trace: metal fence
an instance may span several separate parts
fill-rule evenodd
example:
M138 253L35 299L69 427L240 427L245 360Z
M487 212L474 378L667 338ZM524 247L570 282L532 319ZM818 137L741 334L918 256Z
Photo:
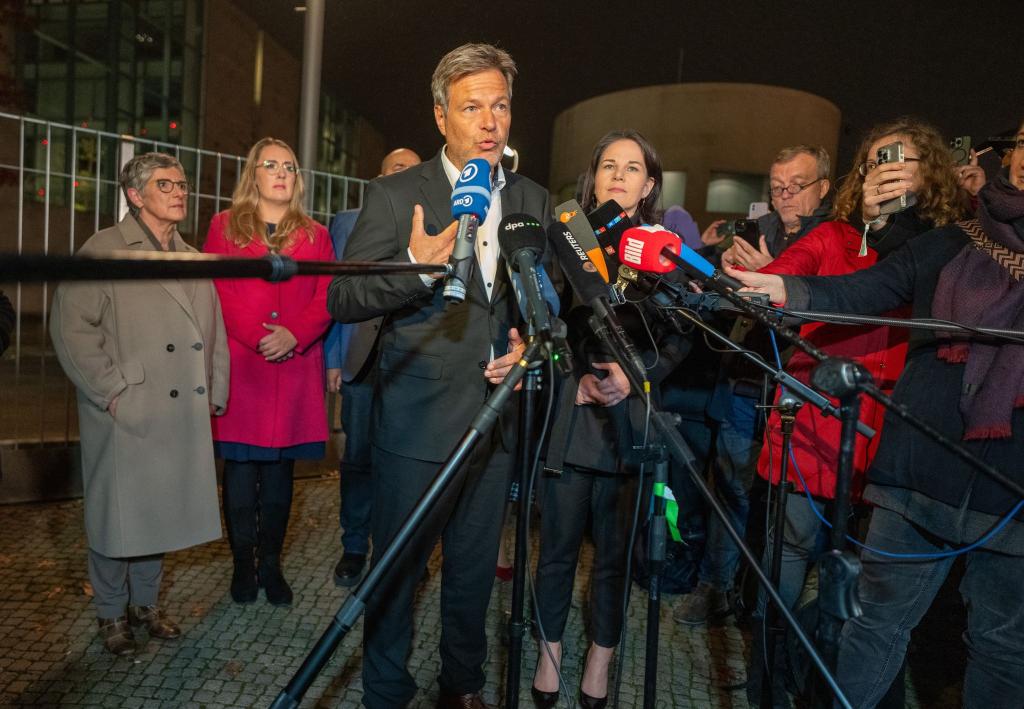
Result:
M0 112L0 252L71 254L93 233L117 222L124 202L116 179L123 164L134 155L153 150L173 154L182 164L193 188L189 195L189 216L178 228L186 241L199 248L213 215L230 206L231 194L243 166L245 157L101 131ZM74 402L74 391L58 365L46 332L49 302L54 284L14 284L0 284L15 306L17 317L12 345L0 360L0 447L65 445L78 439ZM307 212L326 226L337 211L361 206L365 180L304 169Z

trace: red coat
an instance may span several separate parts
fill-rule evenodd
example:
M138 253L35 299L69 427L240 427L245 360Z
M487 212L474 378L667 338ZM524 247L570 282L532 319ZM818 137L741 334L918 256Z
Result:
M853 359L864 366L882 390L890 394L904 366L907 349L907 331L885 327L863 327L818 323L801 326L800 334L829 354ZM845 222L826 222L812 230L759 272L791 275L818 276L844 275L872 266L877 260L877 253L869 247L866 256L858 257L862 235ZM797 414L792 441L796 463L812 495L830 499L834 498L841 425L837 418L825 417L813 405L805 404ZM858 500L864 485L864 473L874 456L881 437L884 408L871 398L861 396L860 420L875 430L876 434L870 441L861 435L857 435L854 460L853 496ZM782 442L779 414L774 410L770 416L757 471L764 478L777 482ZM808 383L816 361L798 348L789 361L785 370L802 382ZM803 488L791 462L788 476L799 491Z
M213 440L278 448L326 440L328 435L324 401L324 371L322 339L332 321L325 307L330 276L299 276L276 284L258 279L214 279L221 302L231 357L230 395L226 414L213 418ZM204 252L244 258L257 258L268 254L267 246L255 239L242 249L225 236L230 212L224 211L213 217L204 247ZM294 357L279 363L269 363L257 349L259 341L270 332L262 323L279 324L287 327L298 340ZM335 261L329 233L322 225L316 223L313 243L303 236L282 253L298 260Z

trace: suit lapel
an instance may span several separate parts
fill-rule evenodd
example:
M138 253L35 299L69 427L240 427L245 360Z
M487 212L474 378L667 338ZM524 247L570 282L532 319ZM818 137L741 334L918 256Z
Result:
M425 228L431 226L436 228L436 233L443 231L451 222L451 198L452 188L444 171L441 161L440 152L434 158L427 163L421 174L423 179L420 186L420 191L424 198L423 202L425 222Z
M500 193L503 218L523 211L523 194L516 184L517 178L513 172L505 171L506 184ZM498 265L498 274L504 274L504 277L496 277L494 289L492 291L492 301L504 296L509 283L507 262L499 250Z
M128 215L118 224L118 228L129 249L156 251L153 246L133 217ZM157 280L156 282L175 300L197 327L201 327L192 308L192 301L181 281L177 280ZM176 230L173 237L176 250L183 253L188 248ZM195 288L195 281L190 281L189 292L194 294Z

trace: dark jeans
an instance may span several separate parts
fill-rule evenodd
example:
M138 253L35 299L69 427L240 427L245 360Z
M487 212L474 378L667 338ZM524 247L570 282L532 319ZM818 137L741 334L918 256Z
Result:
M902 665L911 632L927 611L955 561L953 557L935 560L895 559L864 551L861 557L863 569L859 583L859 595L865 614L846 623L842 634L837 679L855 708L876 706ZM968 610L968 628L963 637L969 652L964 682L963 705L966 709L1019 709L1024 706L1024 605L1021 601L1021 590L1024 586L1024 556L1014 556L979 549L966 554L966 570L959 589ZM872 516L866 544L885 551L926 553L949 550L951 546L919 529L897 513L877 507Z
M595 549L591 581L590 627L593 641L603 647L615 647L619 641L622 625L622 596L626 580L627 537L632 520L635 501L636 480L632 476L593 472L566 465L560 478L543 478L541 496L541 535L536 580L538 610L547 641L561 641L571 603L579 553L589 516Z
M511 468L508 455L499 446L496 434L479 442L442 498L437 502L396 563L367 603L364 626L363 704L371 709L391 709L409 704L418 689L406 665L411 647L415 591L439 535L442 542L440 688L447 694L466 694L480 691L486 682L482 666L487 657L486 613L493 584L504 508L508 493ZM372 531L374 542L373 565L390 543L420 497L439 472L441 464L408 458L372 447L374 504Z
M729 520L741 537L745 534L750 505L749 493L762 443L755 438L757 427L757 398L730 394L727 418L718 427L715 461L712 470L715 492L729 516ZM730 589L740 560L740 551L729 536L722 521L711 512L707 524L707 535L704 553L699 572L699 580L722 590Z
M341 418L345 437L345 447L340 467L340 507L339 520L342 531L341 540L345 553L364 554L368 553L373 496L370 431L371 411L374 386L371 377L357 382L341 384L342 406Z

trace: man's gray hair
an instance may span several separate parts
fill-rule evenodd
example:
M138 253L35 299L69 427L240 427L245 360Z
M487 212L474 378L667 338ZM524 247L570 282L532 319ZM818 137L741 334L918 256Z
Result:
M824 147L800 144L795 146L783 148L777 155L772 164L787 162L803 154L809 155L815 159L817 164L817 178L820 179L828 178L831 170L831 163L829 153Z
M140 193L151 178L153 173L156 169L169 168L176 168L185 174L184 168L176 158L168 154L156 152L149 152L134 157L125 164L120 173L119 182L130 210L134 212L136 208L128 196L128 189L133 188Z
M513 81L517 73L516 63L507 52L492 45L483 43L467 43L447 53L440 61L434 71L431 82L431 88L434 104L441 106L443 111L447 113L451 84L468 75L482 71L496 70L502 73L506 81L510 99L512 94Z

